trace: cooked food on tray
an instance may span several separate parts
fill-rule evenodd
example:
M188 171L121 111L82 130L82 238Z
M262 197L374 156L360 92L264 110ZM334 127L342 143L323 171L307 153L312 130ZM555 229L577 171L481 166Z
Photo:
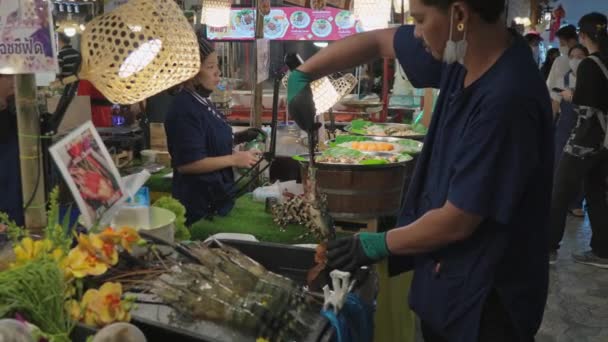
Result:
M315 161L319 163L344 164L376 165L404 162L412 159L410 155L405 154L389 153L381 153L377 152L373 153L366 153L349 148L341 147L333 147L325 151L320 155L316 156Z
M402 139L387 137L374 137L366 136L344 135L338 135L334 141L329 142L329 147L344 147L366 152L386 152L399 153L416 154L421 152L423 146L422 142L409 139Z
M354 120L347 129L351 133L361 135L388 137L399 137L418 136L426 134L426 127L420 124L414 125L391 123L375 123L363 120Z

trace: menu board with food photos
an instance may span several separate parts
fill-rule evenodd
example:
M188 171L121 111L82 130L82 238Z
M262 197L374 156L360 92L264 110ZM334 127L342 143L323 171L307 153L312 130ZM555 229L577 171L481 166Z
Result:
M338 40L363 31L359 23L351 12L328 7L320 11L299 7L274 7L264 19L264 38L272 40L294 40L327 41ZM207 27L207 37L212 40L254 40L256 10L246 8L231 10L230 25L225 27Z

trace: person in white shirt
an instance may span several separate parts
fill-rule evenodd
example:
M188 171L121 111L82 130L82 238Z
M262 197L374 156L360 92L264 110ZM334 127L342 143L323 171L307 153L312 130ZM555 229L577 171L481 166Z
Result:
M568 54L570 71L567 72L562 79L557 82L557 89L563 89L560 94L561 98L560 107L560 113L556 123L555 134L555 154L554 156L555 166L556 168L564 152L564 148L569 138L574 127L576 126L577 116L572 103L573 93L576 86L576 73L582 60L586 58L589 53L586 47L582 45L576 45L570 49ZM576 217L584 217L584 211L582 208L582 203L584 198L582 188L580 192L575 196L570 204L569 213ZM556 94L556 91L551 92Z
M560 93L552 91L555 88L559 88L561 82L563 90L563 80L565 75L571 70L570 65L570 60L568 54L571 48L578 44L578 36L576 27L573 25L568 25L561 28L556 32L556 36L559 40L561 56L557 58L553 64L551 71L547 80L547 84L552 98L554 115L558 114L560 110L560 103L562 99Z

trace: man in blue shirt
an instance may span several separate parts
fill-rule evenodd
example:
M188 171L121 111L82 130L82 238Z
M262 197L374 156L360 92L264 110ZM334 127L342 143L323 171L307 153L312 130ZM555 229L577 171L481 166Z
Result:
M295 118L310 114L311 93L308 87L310 81L331 73L358 65L376 57L397 58L414 86L440 88L440 93L427 137L395 229L382 233L362 233L355 236L330 242L328 246L328 266L349 271L388 257L393 273L414 269L415 273L409 299L410 305L421 319L425 341L533 341L541 322L547 295L548 277L548 254L541 246L546 245L551 194L553 154L552 114L548 91L523 38L507 30L503 18L504 0L410 0L410 9L416 25L364 33L334 43L311 58L290 76L288 91L289 111Z

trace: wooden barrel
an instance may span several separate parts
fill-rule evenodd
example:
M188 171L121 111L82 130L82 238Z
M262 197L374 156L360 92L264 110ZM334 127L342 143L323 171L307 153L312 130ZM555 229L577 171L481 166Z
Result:
M355 219L359 220L371 219L379 217L396 215L401 207L403 196L413 172L415 161L383 165L366 166L358 165L341 165L317 163L317 190L326 196L329 213L335 219ZM301 163L301 171L303 182L308 182L308 163Z

